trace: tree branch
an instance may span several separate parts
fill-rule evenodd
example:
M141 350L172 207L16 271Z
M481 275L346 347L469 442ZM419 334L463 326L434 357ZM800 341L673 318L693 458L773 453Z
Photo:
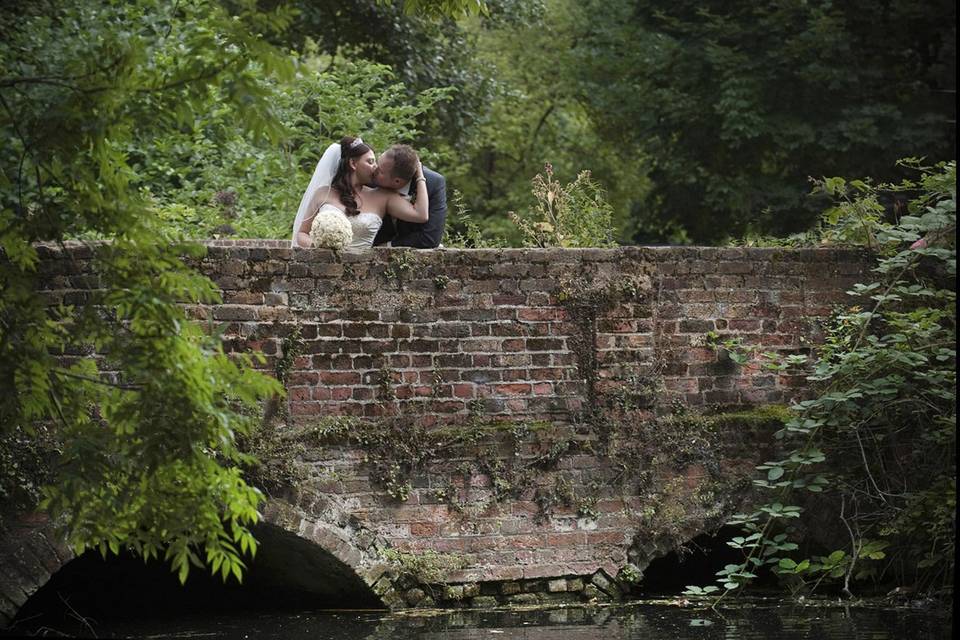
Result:
M53 77L21 77L19 78L8 78L0 79L0 89L13 88L25 84L40 84L64 87L73 91L80 92L89 92L90 90L82 90L77 86Z
M66 377L82 380L90 382L123 390L140 390L144 388L144 384L134 383L115 383L99 378L84 375L61 369L54 369L53 373Z
M83 80L99 73L107 73L120 65L124 58L121 56L104 66L96 68L87 73L74 76L25 76L4 78L0 79L0 89L7 88L12 88L22 84L46 84L64 87L82 93L92 93L105 90L109 87L100 87L83 89L74 84L70 84L71 81Z
M536 140L547 119L555 109L556 105L555 103L549 106L540 118L536 127L535 128L530 140L530 144L528 146L528 151L525 157L530 157L533 151Z
M845 575L844 584L842 589L843 593L852 599L854 597L849 588L850 579L859 556L860 546L849 523L845 516L845 496L841 495L841 508L839 517L847 529L850 536L852 556L850 563Z

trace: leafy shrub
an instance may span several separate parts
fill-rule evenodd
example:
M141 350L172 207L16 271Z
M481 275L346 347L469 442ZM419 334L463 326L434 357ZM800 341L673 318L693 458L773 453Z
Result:
M3 491L17 507L34 508L36 498L66 530L66 539L77 554L94 547L106 554L128 548L146 559L162 555L184 581L191 567L207 566L224 577L242 575L242 556L256 549L249 527L258 520L262 494L242 481L237 464L245 459L235 440L254 427L247 413L280 388L270 377L257 373L249 357L227 357L221 340L190 320L184 303L215 303L219 295L212 283L186 266L183 257L198 258L203 248L187 244L155 219L143 190L153 171L177 180L178 163L148 163L130 151L145 141L189 153L193 123L203 121L211 111L230 112L237 123L262 136L279 132L262 88L294 72L289 56L265 44L264 37L282 27L290 12L285 7L265 15L247 2L234 13L220 2L199 0L174 6L154 0L25 2L0 5L0 59L4 59L0 122L0 322L0 451ZM79 237L111 240L89 247L97 284L83 305L51 305L49 271L36 244ZM56 463L45 468L50 452Z
M536 209L528 214L522 215L511 212L510 217L521 232L524 246L543 247L606 247L615 246L613 239L612 210L601 186L592 179L589 171L581 171L574 181L566 185L561 184L554 176L552 164L546 163L543 173L534 177L532 191L537 200Z
M835 178L818 183L841 202L825 213L825 236L829 241L868 245L879 252L875 278L852 288L857 302L834 315L809 378L815 385L817 396L793 405L793 416L777 434L785 451L783 457L757 466L762 475L754 483L772 493L771 501L748 513L736 515L731 523L743 526L744 534L727 543L744 552L744 561L718 571L719 581L728 593L752 581L760 569L770 569L797 591L812 591L823 583L837 583L848 596L856 580L892 581L930 591L952 585L955 549L956 455L956 162L924 167L912 159L903 163L920 171L920 180L875 186L866 181L848 182ZM807 558L791 558L800 547L790 539L798 523L817 528L806 521L818 511L832 520L846 542L841 548ZM890 193L912 194L904 216L890 223L881 217L880 197ZM821 497L808 512L803 507L813 501L796 497L799 491Z
M451 205L446 222L442 246L453 248L494 248L506 246L506 241L488 232L485 233L478 223L473 219L465 204L462 194L458 191L454 191L449 201Z

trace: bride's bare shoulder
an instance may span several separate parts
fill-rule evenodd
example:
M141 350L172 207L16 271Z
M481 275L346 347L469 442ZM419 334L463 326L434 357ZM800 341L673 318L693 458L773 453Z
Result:
M367 196L379 198L386 198L390 192L386 190L376 187L364 186L362 192L361 191L362 196L367 197Z
M388 190L372 187L364 187L361 195L364 210L383 211L389 198L390 191Z

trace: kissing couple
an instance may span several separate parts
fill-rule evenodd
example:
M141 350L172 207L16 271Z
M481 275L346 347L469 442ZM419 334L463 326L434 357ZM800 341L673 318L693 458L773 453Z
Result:
M392 145L377 158L372 148L357 137L346 136L326 149L317 165L308 187L303 195L293 227L291 247L311 247L311 226L319 211L327 210L344 213L352 228L352 239L345 248L349 250L364 250L376 245L433 248L438 247L443 234L446 215L446 184L442 175L423 167L416 152L408 145Z

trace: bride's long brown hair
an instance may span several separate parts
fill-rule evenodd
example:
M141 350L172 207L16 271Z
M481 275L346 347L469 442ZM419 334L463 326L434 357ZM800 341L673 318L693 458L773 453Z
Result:
M345 136L340 140L341 150L340 161L330 186L338 193L348 216L356 216L359 212L351 181L353 172L348 161L352 159L361 157L373 149L360 139L352 136Z

